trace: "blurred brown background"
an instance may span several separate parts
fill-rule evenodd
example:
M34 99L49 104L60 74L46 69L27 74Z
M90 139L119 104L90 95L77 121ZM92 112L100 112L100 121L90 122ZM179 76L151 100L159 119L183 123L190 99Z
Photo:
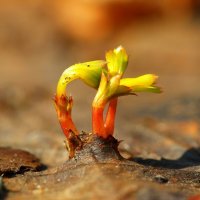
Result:
M130 77L148 73L154 73L159 75L159 84L163 87L164 93L160 95L150 94L142 94L137 97L125 97L120 100L117 119L116 132L119 138L124 139L123 132L131 132L131 126L135 118L146 115L153 117L162 117L155 109L164 103L173 101L181 96L189 98L189 107L183 108L176 104L173 111L177 116L188 115L188 111L193 116L197 116L197 108L193 105L194 99L199 98L200 56L200 4L198 0L154 0L150 1L140 0L95 0L60 0L56 1L34 0L12 0L8 1L0 1L0 145L24 148L37 154L45 163L50 164L51 158L61 161L66 154L61 144L64 137L61 132L54 109L52 98L55 91L58 78L66 67L78 62L84 62L89 60L104 59L105 51L121 45L125 47L130 57L129 67L125 75ZM74 97L74 118L80 130L91 131L91 104L95 91L86 87L78 81L69 87L69 91ZM168 112L169 119L171 111L164 111L163 116ZM57 147L58 152L53 151ZM47 152L50 156L46 158Z

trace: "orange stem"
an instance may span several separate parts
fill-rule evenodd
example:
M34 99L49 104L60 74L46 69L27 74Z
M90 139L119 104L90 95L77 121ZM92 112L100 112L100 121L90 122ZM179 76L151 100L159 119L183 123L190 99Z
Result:
M116 98L114 99L113 99L110 101L107 113L106 118L104 125L106 134L107 136L112 135L113 135L115 122L115 116L116 112L117 104L118 99Z
M104 110L104 106L98 107L93 106L92 115L92 125L93 133L104 138L106 138L110 135L113 135L114 129L115 117L117 105L117 98L114 99L110 101L106 117L105 123L104 124L103 114Z
M93 106L92 111L92 127L93 133L104 138L108 137L107 136L105 132L104 124L103 115L104 107L97 107Z
M73 122L71 117L67 111L66 113L62 113L62 116L60 117L58 117L59 122L63 131L63 132L67 138L68 138L70 131L73 131L77 136L78 134L78 132Z
M71 107L73 102L72 97L69 98L63 95L61 97L55 96L54 103L55 101L55 106L59 122L64 133L67 138L68 138L70 131L73 131L77 136L78 134L78 132L75 126L75 125L72 120L71 115Z

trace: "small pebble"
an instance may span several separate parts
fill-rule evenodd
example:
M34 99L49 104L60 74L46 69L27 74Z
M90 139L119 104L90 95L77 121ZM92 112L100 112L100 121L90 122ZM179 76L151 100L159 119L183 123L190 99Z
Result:
M168 182L168 179L165 177L161 175L156 175L154 178L155 181L161 184L164 184Z

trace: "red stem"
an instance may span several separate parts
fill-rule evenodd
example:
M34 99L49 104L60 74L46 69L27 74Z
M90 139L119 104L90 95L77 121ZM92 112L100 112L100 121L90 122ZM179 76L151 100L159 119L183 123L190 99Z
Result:
M116 112L117 104L118 99L116 98L114 99L112 99L109 104L107 113L106 118L104 125L106 134L107 136L112 135L113 135L115 122L115 116Z
M104 106L100 107L97 107L93 106L92 115L92 125L93 133L104 138L106 138L110 135L113 135L114 129L115 118L117 103L117 98L116 98L112 100L111 100L109 104L107 113L105 122L104 124L103 114L104 110Z
M63 116L58 116L59 122L63 131L63 132L67 138L68 138L70 131L73 131L77 136L78 134L78 132L73 122L69 113L67 112L60 114Z
M103 115L104 107L97 107L93 106L92 111L92 127L93 133L104 138L108 137L107 136L105 132L103 117Z
M78 132L75 126L75 125L72 120L71 115L71 109L73 101L72 97L69 97L69 98L63 95L61 97L55 96L54 103L55 101L55 106L59 122L64 133L67 138L68 138L70 131L73 131L77 136L78 134Z

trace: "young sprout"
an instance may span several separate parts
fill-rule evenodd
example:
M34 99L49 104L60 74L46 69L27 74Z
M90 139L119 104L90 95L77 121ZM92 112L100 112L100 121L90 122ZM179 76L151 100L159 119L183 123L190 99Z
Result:
M85 83L91 87L96 88L98 88L102 71L102 67L106 64L105 61L99 60L95 61L94 61L76 64L71 66L65 70L58 81L56 94L54 99L57 115L62 129L67 138L68 138L70 131L74 132L77 136L78 135L78 131L76 128L71 116L73 103L73 99L71 95L67 96L66 88L69 83L74 80L79 78L80 79Z
M148 74L144 75L134 78L122 78L128 64L128 55L123 47L119 46L119 47L106 53L106 61L101 60L77 64L74 65L66 69L63 73L58 83L56 96L55 97L55 104L59 120L64 133L68 137L71 130L78 136L78 132L73 122L71 117L71 113L73 101L71 96L67 97L66 90L67 84L73 80L78 78L80 79L89 86L97 89L97 93L93 101L92 106L92 133L97 135L106 139L111 135L113 135L114 130L114 126L117 104L117 100L119 96L132 95L138 92L147 92L160 93L161 91L159 87L155 86L156 81L158 77L153 74ZM107 113L104 120L104 112L106 104L108 104L108 108Z
M137 92L150 92L159 93L161 92L159 87L155 86L155 83L158 77L152 74L148 74L135 78L122 78L123 75L127 67L128 63L128 56L124 48L120 46L112 51L110 51L106 54L107 68L102 71L101 81L96 95L93 101L92 107L93 107L92 119L93 121L93 133L94 133L106 139L109 135L113 135L116 110L117 102L117 97L121 96L134 94ZM104 122L103 116L104 110L107 103L109 103L108 112Z
M128 56L123 48L121 46L113 50L107 52L106 55L107 68L102 71L101 81L96 95L93 101L92 108L93 106L92 113L92 121L93 133L97 133L96 134L105 138L113 134L114 130L114 126L115 118L117 103L117 96L119 95L114 96L119 87L121 78L122 78L123 74L127 67L128 61ZM104 123L103 115L105 106L109 101L109 105L105 121Z

